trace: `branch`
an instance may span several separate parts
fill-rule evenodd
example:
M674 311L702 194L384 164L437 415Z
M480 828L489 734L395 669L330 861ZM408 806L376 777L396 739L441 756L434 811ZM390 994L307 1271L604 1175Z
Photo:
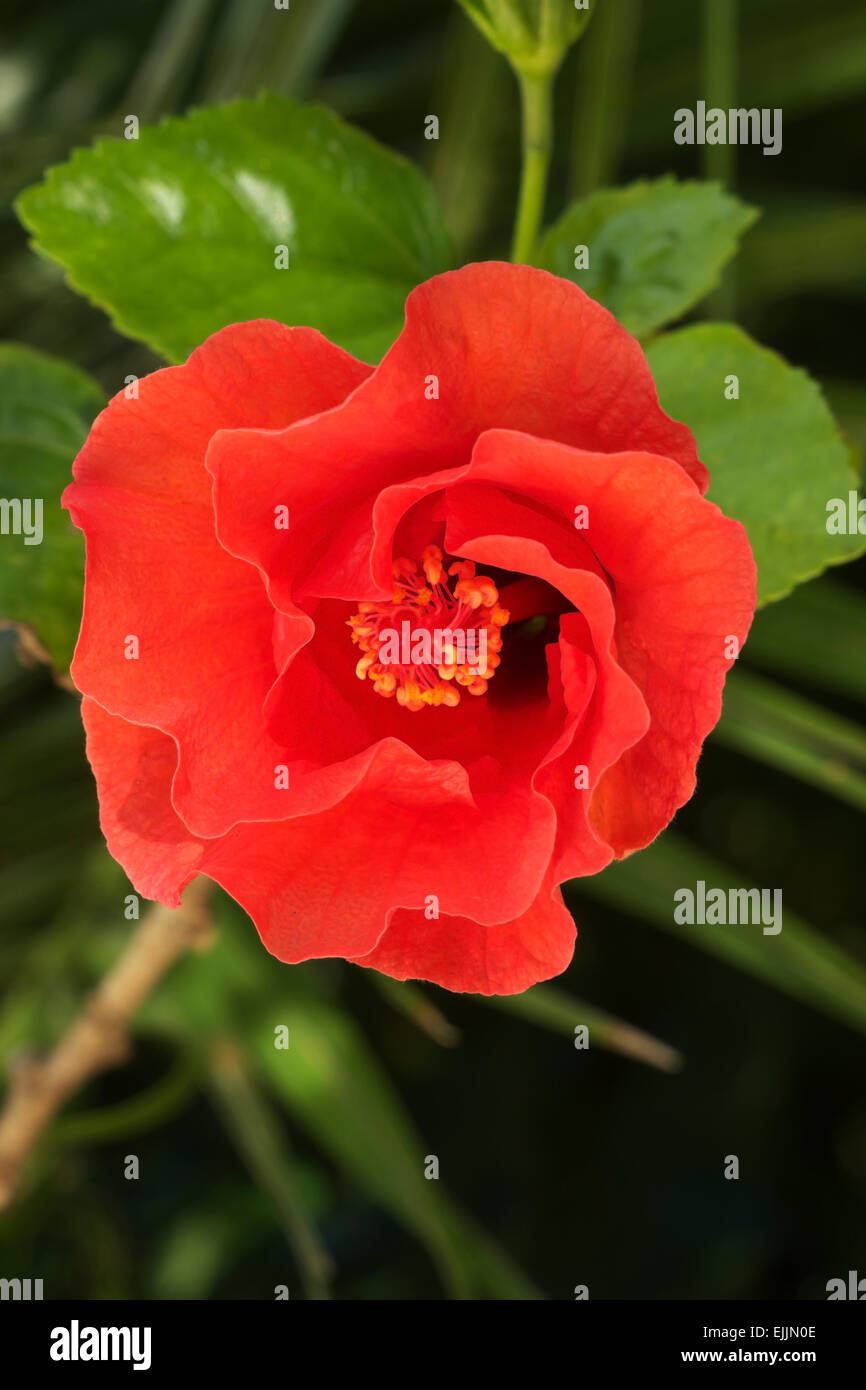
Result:
M21 1060L11 1069L8 1090L0 1115L0 1210L9 1204L15 1192L23 1164L52 1119L71 1096L96 1073L123 1062L130 1053L129 1024L134 1012L179 958L191 949L205 949L213 939L207 904L211 883L202 877L190 884L180 907L172 910L156 904L148 910L119 958L47 1058Z

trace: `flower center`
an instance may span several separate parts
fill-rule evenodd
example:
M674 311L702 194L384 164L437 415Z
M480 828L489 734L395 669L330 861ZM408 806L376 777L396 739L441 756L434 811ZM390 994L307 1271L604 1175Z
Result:
M413 712L434 705L458 706L462 689L475 696L483 695L500 661L501 629L509 620L509 612L499 605L499 591L491 579L476 575L473 561L455 561L446 570L441 549L432 545L425 548L420 563L404 558L393 562L394 587L391 601L361 603L348 624L362 653L355 670L360 680L371 679L376 693L388 698L396 695L398 703Z

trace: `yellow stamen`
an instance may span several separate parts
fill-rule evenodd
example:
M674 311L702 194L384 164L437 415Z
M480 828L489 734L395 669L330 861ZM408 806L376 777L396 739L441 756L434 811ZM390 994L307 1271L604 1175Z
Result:
M391 601L364 601L347 621L353 642L362 650L354 671L360 680L370 679L377 695L395 699L401 707L414 712L427 708L458 706L462 692L481 697L501 661L502 629L509 621L509 612L500 606L497 585L487 576L477 576L474 561L456 560L446 567L440 547L432 545L425 547L419 564L401 556L392 564L393 584ZM439 664L412 657L416 638L430 639L427 649L440 656ZM403 622L412 614L410 646L404 645ZM394 635L398 633L400 658L394 659ZM451 640L443 641L445 631L455 634ZM478 670L481 661L485 661L483 673Z

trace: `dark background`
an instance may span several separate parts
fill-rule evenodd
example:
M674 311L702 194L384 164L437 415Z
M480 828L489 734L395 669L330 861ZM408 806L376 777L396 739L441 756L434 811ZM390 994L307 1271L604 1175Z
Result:
M289 1188L333 1257L335 1298L435 1298L460 1294L459 1265L436 1269L437 1238L374 1119L369 1066L412 1124L418 1173L428 1152L440 1157L441 1183L462 1212L456 1243L471 1264L480 1222L544 1296L567 1299L581 1282L594 1298L824 1298L827 1279L866 1268L866 1023L858 1031L651 923L652 910L626 913L604 886L577 883L570 892L580 933L574 963L557 985L679 1048L686 1065L673 1075L596 1046L578 1053L569 1037L473 999L422 987L462 1037L445 1049L400 1011L366 971L329 961L289 969L268 958L240 910L219 899L220 942L211 955L186 962L145 1012L133 1060L79 1096L43 1150L15 1207L0 1219L0 1276L44 1277L47 1297L269 1298L279 1282L304 1296L268 1178L250 1176L221 1096L214 1040L228 1036L252 1059L274 1017L331 1042L342 1018L353 1020L337 1071L301 1096L274 1091L255 1060L249 1070L274 1125ZM82 1L6 0L0 69L1 337L34 345L90 369L109 391L158 360L114 333L104 316L64 286L60 272L30 253L10 200L73 147L118 130L127 111L146 119L269 87L322 101L425 166L445 207L461 259L507 255L518 173L518 108L514 79L453 4L395 0L292 0L292 30L257 0ZM859 0L750 0L740 5L738 104L784 108L784 152L774 159L745 146L725 173L740 195L764 210L722 292L698 313L730 313L759 339L818 377L852 441L866 441L862 316L866 297L866 11ZM52 1042L130 930L121 913L126 882L102 849L75 698L17 660L10 634L0 644L0 760L7 769L0 804L0 1056ZM599 11L557 81L557 146L547 215L593 187L666 172L700 177L700 150L673 145L673 110L707 96L701 5L694 0L598 0ZM711 739L702 760L699 790L674 830L729 866L740 883L783 888L785 905L864 965L862 819L844 800ZM863 563L819 580L760 617L743 662L849 719L860 720ZM802 603L812 589L839 624L816 624ZM440 115L440 141L422 139L426 114ZM122 1178L127 1153L141 1157L139 1182ZM723 1180L727 1154L740 1156L740 1181Z

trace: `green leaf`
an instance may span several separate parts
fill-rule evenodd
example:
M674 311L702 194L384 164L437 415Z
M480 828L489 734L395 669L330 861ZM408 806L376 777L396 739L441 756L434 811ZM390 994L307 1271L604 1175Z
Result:
M564 1036L573 1037L576 1025L586 1025L591 1044L603 1047L668 1072L678 1071L683 1065L682 1054L642 1030L553 986L537 985L519 995L483 997L483 1002L510 1014L536 1023Z
M538 984L519 995L501 996L476 996L479 1002L547 1028L562 1036L573 1038L576 1025L588 1027L591 1043L666 1071L677 1071L682 1065L682 1057L675 1049L628 1023L555 987ZM420 988L390 979L373 970L370 981L390 1002L442 1046L457 1046L461 1035L441 1014Z
M579 891L663 928L797 999L866 1034L866 968L819 931L784 906L782 931L775 935L765 935L759 925L678 924L674 919L674 891L703 880L709 889L750 887L728 866L703 853L683 837L669 830L649 848L612 866L596 877L573 881L565 895L572 903Z
M422 989L408 981L400 982L374 970L365 972L365 977L374 989L378 990L391 1005L441 1046L454 1047L460 1042L460 1031L450 1023Z
M782 597L796 585L832 565L848 561L866 549L863 535L832 535L827 532L828 502L834 498L846 499L858 481L850 465L850 454L816 383L801 369L792 368L774 353L758 345L735 325L713 323L684 328L658 338L646 351L664 409L695 432L699 455L710 471L709 499L745 525L758 567L759 604ZM739 399L725 398L726 377L738 377Z
M207 336L230 322L265 317L315 328L361 358L377 361L402 329L405 296L419 282L449 266L450 242L431 189L419 171L325 109L268 93L256 99L202 109L141 131L138 140L108 140L74 155L18 199L18 212L39 250L63 264L71 284L109 312L119 330L142 340L172 361L181 361ZM276 247L288 247L289 269L276 269Z
M532 1285L493 1239L447 1195L444 1184L424 1178L424 1158L431 1150L415 1129L402 1100L359 1028L325 996L331 992L317 962L287 971L265 953L243 910L221 891L212 900L219 937L208 953L181 961L137 1013L136 1027L182 1038L195 1045L223 1038L228 1027L243 1043L247 1062L325 1153L427 1249L452 1294L524 1299L538 1296ZM285 1051L274 1047L275 1025L289 1026L290 1046Z
M542 238L536 260L539 265L573 281L606 306L630 332L642 337L678 318L716 286L723 266L735 254L740 236L754 222L758 212L723 191L719 184L693 181L681 182L667 176L654 181L640 181L623 188L601 190L570 206ZM588 268L575 269L575 247L588 247Z
M783 676L866 703L866 598L856 590L829 578L823 578L803 586L783 602L766 606L757 617L750 632L746 652L746 662Z
M53 1121L48 1136L50 1144L59 1146L102 1144L161 1128L185 1108L196 1096L199 1067L197 1056L191 1053L180 1053L167 1074L144 1090L126 1100L95 1110L79 1111L61 1115Z
M800 779L860 810L866 810L866 735L858 725L772 682L741 669L730 674L726 683L722 717L711 736L719 742Z
M201 1198L192 1206L184 1205L163 1234L163 1227L154 1230L155 1246L146 1275L149 1297L167 1301L206 1300L210 1298L219 1278L249 1252L257 1249L271 1234L272 1218L271 1209L252 1185L228 1184L211 1179L202 1189Z
M789 195L765 200L764 220L748 242L737 265L737 289L751 312L771 300L811 294L842 294L848 299L862 300L866 289L866 264L862 249L866 241L866 200L815 194L807 199ZM815 246L821 246L821 255L814 255Z
M99 387L84 373L48 355L14 344L0 344L0 496L7 500L31 501L31 530L38 516L32 504L42 499L42 543L25 545L25 534L8 533L0 536L0 618L31 629L60 671L69 667L79 624L83 583L83 540L60 505L60 495L71 478L71 466L93 418L105 402Z
M256 1085L241 1048L227 1035L211 1044L209 1051L210 1090L215 1107L255 1183L271 1202L296 1261L308 1298L318 1300L330 1298L329 1285L333 1269L330 1257L309 1220L299 1193L294 1163L268 1105Z
M470 1298L488 1294L498 1298L525 1299L537 1296L528 1281L490 1237L446 1195L439 1183L424 1178L425 1161L430 1149L416 1132L400 1100L358 1028L338 1009L323 1002L299 999L255 1030L255 1057L272 1087L315 1140L385 1209L421 1240L435 1261L452 1297ZM266 1023L289 1023L291 1046L286 1051L274 1048L274 1028Z

